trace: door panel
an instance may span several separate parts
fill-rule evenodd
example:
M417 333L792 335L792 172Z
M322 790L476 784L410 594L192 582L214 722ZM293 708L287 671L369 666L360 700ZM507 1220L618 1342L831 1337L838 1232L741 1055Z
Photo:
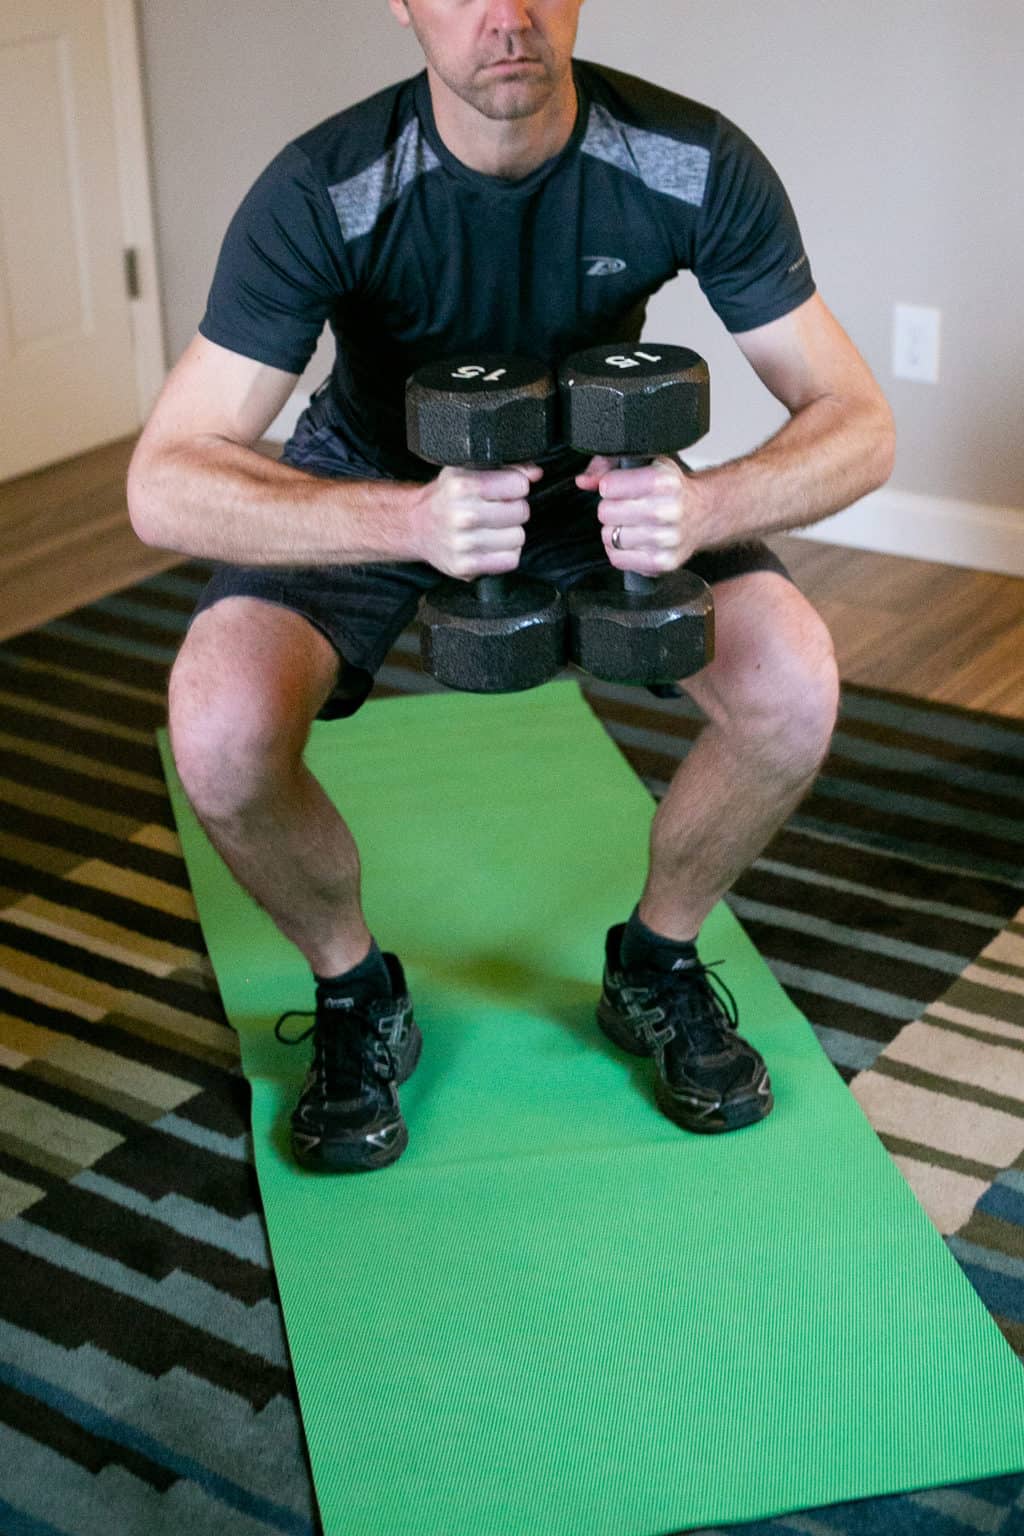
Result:
M129 302L124 275L124 257L113 105L103 0L0 0L0 327L0 479L17 475L130 433L139 426Z

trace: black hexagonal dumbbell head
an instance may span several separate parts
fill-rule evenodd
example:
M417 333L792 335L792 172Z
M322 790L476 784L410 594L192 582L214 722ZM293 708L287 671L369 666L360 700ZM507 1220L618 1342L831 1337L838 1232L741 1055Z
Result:
M686 449L706 434L710 424L710 378L706 362L689 348L646 344L601 346L576 353L563 364L559 372L564 427L568 441L579 451L616 457L644 458Z
M558 391L552 375L543 365L520 357L486 355L425 365L409 379L406 389L406 419L409 450L433 465L492 468L535 459L552 444ZM420 612L422 660L429 673L449 687L476 692L520 691L550 680L566 663L566 612L564 600L554 586L512 575L477 578L474 582L444 581L422 602Z
M672 453L694 444L709 430L710 382L706 362L689 348L627 342L588 349L567 359L559 373L564 433L569 443L578 451L618 458L625 465L645 463L654 455ZM671 684L702 669L714 655L713 603L708 585L691 573L681 570L656 579L610 568L573 589L569 595L569 648L572 659L584 670L609 681L650 685Z

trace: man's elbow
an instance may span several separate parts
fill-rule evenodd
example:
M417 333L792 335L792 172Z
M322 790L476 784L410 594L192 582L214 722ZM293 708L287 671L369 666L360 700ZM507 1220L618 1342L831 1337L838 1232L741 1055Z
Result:
M880 390L871 402L867 440L866 469L870 479L868 490L877 490L889 480L895 466L896 438L895 420L890 405Z
M159 493L160 473L157 458L142 441L136 448L129 465L126 483L127 508L132 529L141 542L152 547L166 547L166 534L160 512L161 498Z

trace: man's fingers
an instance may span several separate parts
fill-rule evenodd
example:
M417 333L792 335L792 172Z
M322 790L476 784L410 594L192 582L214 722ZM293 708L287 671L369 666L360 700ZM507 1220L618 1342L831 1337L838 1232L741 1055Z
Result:
M454 484L459 493L469 498L475 497L489 501L513 501L527 496L533 483L544 473L536 466L523 465L491 470L463 469L453 472L455 477Z
M601 455L594 455L583 471L576 475L575 482L580 489L587 491L594 491L598 490L601 478L616 466L617 460Z
M465 505L461 510L461 515L456 521L456 525L466 531L520 527L528 521L530 512L529 503L525 499L518 501L478 499Z
M668 502L663 503L637 500L617 502L605 500L600 503L598 509L598 520L606 527L618 526L653 532L666 528L678 529L680 522L678 511Z
M447 572L457 579L469 581L481 575L509 573L517 568L526 533L521 527L492 529L479 528L464 540L464 544L453 552Z

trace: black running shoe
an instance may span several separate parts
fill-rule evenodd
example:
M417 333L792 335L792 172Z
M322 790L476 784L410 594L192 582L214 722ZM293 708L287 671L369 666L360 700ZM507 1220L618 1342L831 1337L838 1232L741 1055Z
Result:
M293 1152L298 1162L309 1168L333 1171L375 1170L395 1162L408 1145L408 1131L400 1109L397 1088L415 1070L422 1047L422 1036L416 1025L402 967L395 954L382 955L391 977L392 994L382 993L360 1001L317 987L317 1004L311 1027L295 1037L283 1034L281 1028L288 1018L312 1016L308 1013L287 1012L277 1022L275 1033L284 1044L297 1044L313 1036L313 1060L291 1118Z
M608 930L602 995L597 1010L598 1023L605 1034L621 1048L635 1055L653 1056L657 1069L655 1096L661 1111L684 1129L705 1134L730 1131L762 1120L774 1106L766 1064L758 1052L737 1034L737 1003L726 985L699 961L675 971L621 969L620 947L624 924Z

